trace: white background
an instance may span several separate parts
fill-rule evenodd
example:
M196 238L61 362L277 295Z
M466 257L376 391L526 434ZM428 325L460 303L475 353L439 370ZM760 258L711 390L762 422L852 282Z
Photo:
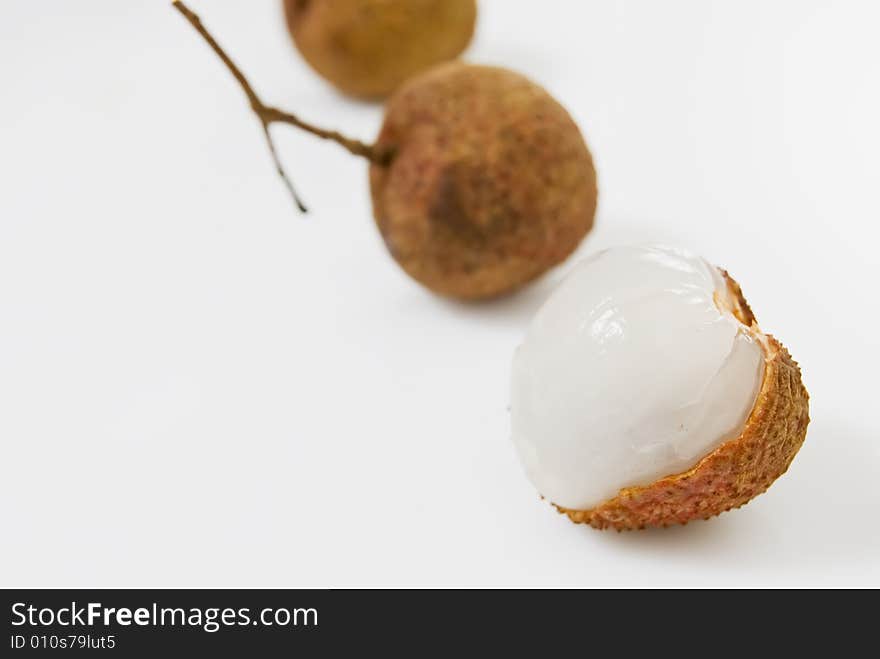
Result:
M508 437L508 363L526 323L566 267L519 295L490 304L467 306L436 299L405 277L387 255L371 220L365 163L287 127L275 128L282 155L313 213L299 217L272 169L257 125L233 79L165 0L55 2L4 1L0 23L0 461L0 583L9 586L284 586L501 585L618 586L880 585L880 421L878 417L880 146L880 10L876 1L481 1L480 24L468 59L514 67L547 87L579 121L596 158L602 196L596 225L580 254L614 244L660 240L689 247L728 269L740 281L764 329L778 336L801 364L812 401L808 440L786 476L742 510L682 528L617 535L572 525L539 499L523 475ZM277 2L192 1L268 101L369 141L381 123L382 108L342 99L306 68L288 41Z

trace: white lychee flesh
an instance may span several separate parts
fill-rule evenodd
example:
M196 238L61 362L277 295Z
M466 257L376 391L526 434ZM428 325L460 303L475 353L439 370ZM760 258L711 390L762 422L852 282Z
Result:
M751 411L763 380L764 354L752 334L729 310L732 305L722 272L702 259L683 250L660 246L614 247L580 262L538 312L514 357L511 398L512 438L529 478L542 495L560 507L587 510L616 495L621 488L649 484L662 477L686 471L722 443L739 436Z

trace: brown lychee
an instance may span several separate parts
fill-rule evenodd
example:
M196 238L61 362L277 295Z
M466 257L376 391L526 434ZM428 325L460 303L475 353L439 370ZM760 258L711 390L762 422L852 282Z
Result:
M285 0L284 5L287 24L294 42L304 58L319 74L345 93L362 98L382 98L412 76L434 65L457 57L471 41L476 19L476 0Z
M596 177L592 159L579 130L565 109L538 85L507 69L449 62L411 80L390 99L376 147L393 154L387 165L371 165L370 176L374 218L391 254L410 276L437 293L461 299L485 298L512 291L565 259L592 227L597 199Z

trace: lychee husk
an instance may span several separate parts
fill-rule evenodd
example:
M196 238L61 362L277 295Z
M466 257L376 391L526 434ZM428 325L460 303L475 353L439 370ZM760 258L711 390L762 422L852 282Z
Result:
M455 58L467 47L473 35L476 17L476 0L285 0L284 5L288 28L298 49L313 69L343 92L353 96L370 99L385 97L410 77L434 65Z
M575 523L585 523L599 529L612 528L619 531L682 524L698 519L706 519L742 505L763 492L786 471L804 441L809 420L808 394L801 381L800 369L784 347L773 337L762 333L737 283L723 271L733 302L731 311L750 331L764 351L765 367L762 385L751 413L739 437L726 442L704 457L691 470L662 478L649 485L623 488L615 497L589 510L573 510L555 506Z
M388 165L373 164L369 172L375 220L391 254L409 275L438 294L465 300L487 298L512 292L566 258L592 227L597 201L596 175L591 155L578 128L565 109L539 86L510 70L451 62L434 68L408 82L390 99L376 149L394 154Z

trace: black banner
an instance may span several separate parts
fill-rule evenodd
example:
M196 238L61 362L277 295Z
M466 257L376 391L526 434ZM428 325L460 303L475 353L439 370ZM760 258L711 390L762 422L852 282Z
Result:
M775 646L789 652L820 635L835 636L835 648L844 649L872 629L876 608L855 605L849 595L831 594L836 604L817 602L814 594L734 591L421 591L238 590L3 590L3 604L7 633L0 656L52 656L86 652L112 656L203 656L211 651L233 656L263 656L268 652L306 652L323 655L355 650L393 650L417 657L430 650L462 651L513 645L522 652L526 647L541 649L541 656L565 650L572 642L585 650L613 646L658 651L680 642L692 648L698 639L717 648L749 650L759 638L762 654ZM798 633L780 631L795 623Z

